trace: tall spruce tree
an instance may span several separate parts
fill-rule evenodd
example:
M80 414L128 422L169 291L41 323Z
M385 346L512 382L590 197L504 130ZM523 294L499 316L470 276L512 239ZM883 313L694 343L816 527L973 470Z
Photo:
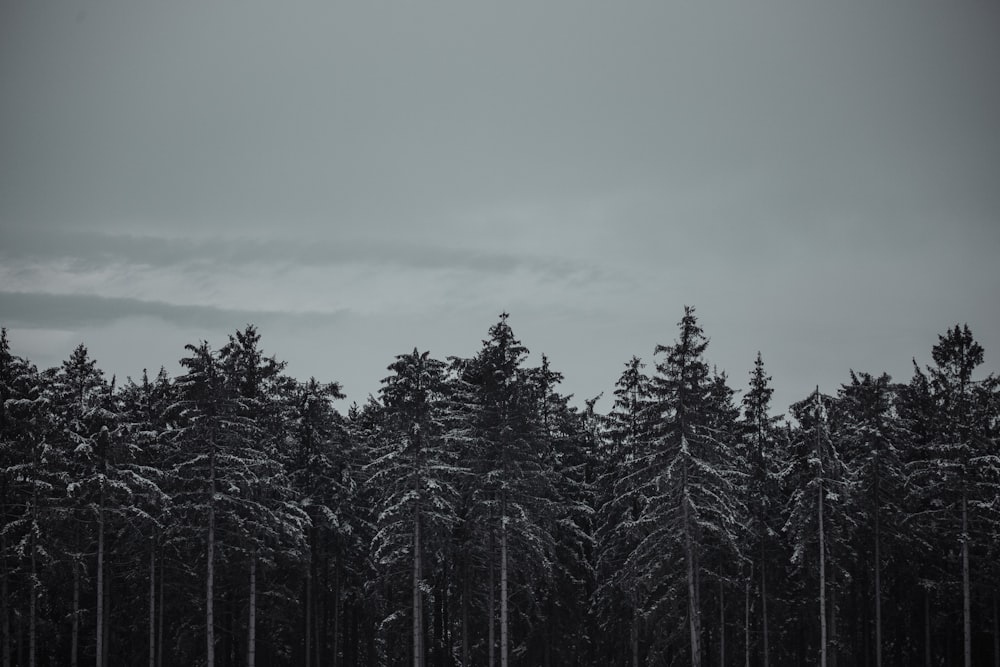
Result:
M771 539L776 533L773 519L776 496L777 457L775 432L781 418L770 414L773 391L770 376L766 373L762 357L758 351L750 376L749 389L743 398L742 441L744 445L743 458L747 469L746 486L747 532L747 560L749 564L745 584L745 663L749 666L751 649L750 632L750 591L756 586L760 624L760 658L762 667L769 667L771 653L769 643L770 638L768 604L768 574L770 568Z
M600 629L609 638L629 637L627 646L619 649L609 646L608 662L621 663L618 658L627 656L628 664L637 667L640 663L640 644L642 640L642 572L622 565L626 563L648 530L640 521L645 509L642 481L645 468L640 462L645 461L649 453L652 408L649 377L642 371L645 366L638 357L633 356L625 365L625 369L615 384L613 407L604 419L602 433L604 442L600 456L599 497L596 529L598 586L594 598L594 609L601 621Z
M461 472L444 439L445 364L415 349L412 353L398 356L389 369L393 373L383 380L381 394L388 432L384 448L372 463L371 483L382 491L378 511L378 529L374 546L376 561L391 570L400 566L400 560L408 559L411 578L410 617L412 628L412 662L415 667L423 666L427 656L424 589L429 587L424 582L425 572L432 568L425 566L425 551L441 553L457 522L456 507L457 501L456 476Z
M645 500L640 521L645 533L625 565L641 574L647 614L664 622L664 614L686 616L689 640L689 657L693 666L699 667L703 660L701 584L704 560L718 562L717 554L709 554L709 548L736 550L739 509L742 500L735 491L728 455L731 444L724 441L726 434L720 431L713 395L715 388L703 355L708 344L692 307L685 307L678 338L672 346L657 346L656 353L666 355L656 366L657 373L652 379L652 392L655 403L649 453L636 462L633 470ZM682 599L685 607L678 609L674 605Z
M872 589L872 604L874 608L874 650L876 667L883 665L883 563L888 546L899 546L895 528L902 519L898 501L903 482L903 472L897 447L902 438L894 410L894 394L890 376L885 374L875 377L870 374L850 372L851 382L842 386L839 392L840 411L843 417L835 437L856 483L852 509L859 522L859 532L864 535L864 544L857 550L864 554L873 574Z
M934 365L927 369L929 396L933 405L932 436L924 455L912 462L910 468L910 482L916 492L925 499L925 511L933 517L939 531L953 536L960 545L962 604L962 660L966 667L972 666L972 573L971 552L975 543L982 540L974 531L979 507L992 507L998 487L992 472L997 469L995 444L986 437L988 419L976 397L981 393L984 381L973 378L976 369L984 361L984 349L974 339L968 325L956 325L941 336L932 350Z

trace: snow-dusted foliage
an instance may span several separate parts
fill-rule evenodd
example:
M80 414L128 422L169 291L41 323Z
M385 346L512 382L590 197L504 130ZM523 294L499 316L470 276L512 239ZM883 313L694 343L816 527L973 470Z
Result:
M3 329L0 345L0 665L192 665L236 667L443 666L840 665L991 664L1000 650L1000 381L978 371L986 355L966 326L948 329L907 384L894 384L887 375L852 371L832 396L817 391L793 405L786 424L771 410L772 383L758 354L741 398L706 360L708 341L691 308L686 308L673 344L656 347L648 369L637 356L625 364L606 415L592 398L581 411L560 389L562 376L543 354L535 366L503 313L473 356L440 361L418 350L394 358L378 396L338 413L339 384L287 377L284 363L264 355L254 326L234 332L217 350L206 341L186 347L180 377L106 378L83 344L57 367L41 371L13 352Z

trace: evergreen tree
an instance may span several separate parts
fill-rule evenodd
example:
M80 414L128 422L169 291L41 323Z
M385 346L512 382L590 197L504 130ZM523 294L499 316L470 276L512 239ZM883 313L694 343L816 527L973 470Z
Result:
M615 386L612 409L604 420L601 470L598 485L600 495L596 530L598 587L595 593L594 608L602 622L601 630L608 637L629 637L627 650L612 649L609 662L619 655L627 655L631 667L639 666L642 617L640 602L645 593L639 588L643 572L622 566L638 546L647 531L640 523L646 505L641 483L645 466L641 463L649 456L650 418L652 414L649 378L643 371L644 365L638 357L632 356Z
M691 307L686 307L678 338L672 346L657 346L655 354L665 354L665 358L657 364L652 389L655 405L649 453L637 461L634 473L644 499L640 521L643 537L625 565L642 574L641 585L645 593L645 614L661 620L665 614L687 619L690 661L696 667L701 666L703 652L701 582L704 560L720 562L719 554L708 554L709 548L736 551L740 499L736 492L728 462L729 446L716 418L719 406L713 403L713 382L703 355L708 343Z
M333 406L333 401L345 398L338 383L319 383L314 377L305 382L296 384L286 398L286 419L290 426L288 436L292 444L284 453L294 492L311 521L309 533L309 566L306 571L303 610L304 642L302 663L306 666L323 664L328 653L336 654L342 632L339 614L344 561L350 553L359 519L353 503L357 488L347 429L343 419ZM329 584L328 567L332 559L333 586L320 586L321 580ZM332 621L332 627L327 627L326 621Z
M776 481L778 467L775 432L781 418L770 415L773 392L770 376L766 374L761 354L758 352L750 375L749 390L743 398L742 442L744 446L742 456L747 471L746 488L748 519L746 525L747 544L746 549L749 564L745 586L745 663L750 663L750 594L755 582L760 623L760 653L762 666L769 667L771 654L769 644L768 581L772 537L776 535L773 519L777 496Z
M857 552L866 554L864 561L869 563L873 578L872 582L875 635L875 665L879 667L883 664L883 563L885 554L900 548L895 527L900 524L902 517L898 502L903 482L903 472L897 447L902 438L894 411L894 394L890 376L883 374L877 378L869 374L851 372L851 383L843 386L839 392L840 408L843 418L835 437L855 480L855 488L853 513L859 521L859 532L865 537Z
M791 437L789 460L782 476L788 499L783 530L788 535L792 549L791 566L805 588L816 586L819 603L818 644L816 648L822 667L836 662L837 602L834 596L837 590L836 575L843 572L843 564L851 557L845 552L854 521L847 511L851 479L832 437L835 427L831 423L836 404L831 397L821 394L818 388L811 396L793 405L791 411L798 425Z
M442 554L457 521L456 508L457 500L456 477L461 471L443 439L445 424L442 419L445 396L445 364L414 349L412 354L398 356L389 369L393 374L384 379L381 395L385 410L388 435L384 447L372 464L373 473L369 482L382 491L378 509L378 532L373 546L376 561L391 570L398 568L402 560L409 560L411 577L412 660L415 667L423 666L426 656L424 610L425 571L432 569L425 566L425 551Z
M931 432L928 445L910 465L910 483L915 494L922 499L922 508L930 522L924 521L924 526L951 536L960 544L962 607L963 664L972 667L972 592L971 551L978 540L974 530L980 508L991 509L998 489L995 475L997 454L995 443L988 438L988 412L982 409L989 402L976 399L993 380L975 380L973 374L984 358L984 350L974 339L968 326L956 326L945 333L931 350L935 365L927 369L927 394L932 406L928 421Z

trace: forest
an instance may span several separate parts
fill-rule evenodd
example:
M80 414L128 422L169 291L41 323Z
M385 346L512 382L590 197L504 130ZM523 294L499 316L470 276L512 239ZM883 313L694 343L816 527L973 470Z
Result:
M633 356L609 382L606 414L559 391L563 375L544 357L533 367L505 312L489 329L475 356L438 358L416 349L389 359L379 394L347 407L337 381L290 378L281 359L263 351L258 329L250 324L212 345L206 340L185 346L178 376L145 372L137 379L108 378L82 343L57 367L42 370L16 353L5 328L0 343L0 624L2 667L95 665L243 667L458 666L867 666L1000 665L1000 380L983 372L984 351L966 324L948 327L906 382L879 372L844 369L844 382L830 394L817 389L783 411L772 404L773 384L759 353L738 382L714 369L694 308L686 307L675 331L668 331L647 361Z

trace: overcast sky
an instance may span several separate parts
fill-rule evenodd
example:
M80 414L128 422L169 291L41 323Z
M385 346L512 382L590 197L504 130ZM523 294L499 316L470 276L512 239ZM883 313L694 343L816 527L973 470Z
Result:
M419 347L437 357L473 355L502 310L536 362L543 351L579 400L609 391L631 355L653 362L654 345L673 343L684 304L694 305L710 342L707 356L741 389L759 349L774 380L779 411L818 385L832 394L853 369L911 377L910 357L927 364L938 333L965 321L986 350L985 372L1000 370L1000 6L992 2L431 2L171 2L10 0L0 4L0 323L8 328L13 350L42 367L59 364L82 341L108 374L138 377L144 367L177 373L184 344L206 339L217 347L247 321L259 325L265 351L288 361L293 376L341 381L351 401L376 391L394 355Z

